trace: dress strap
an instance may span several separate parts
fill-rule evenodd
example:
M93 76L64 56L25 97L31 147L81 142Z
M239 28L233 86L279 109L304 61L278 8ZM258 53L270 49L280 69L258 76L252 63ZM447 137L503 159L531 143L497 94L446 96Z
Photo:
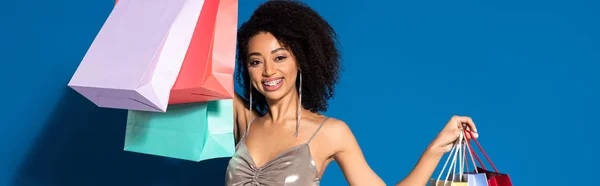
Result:
M323 125L329 118L330 117L328 117L324 119L316 130L312 135L307 142L308 143L310 143L312 140L316 135Z
M246 140L244 139L247 137L250 127L253 122L257 117L256 117L251 120L250 121L247 126L246 129L246 131L243 136L241 140L240 141Z

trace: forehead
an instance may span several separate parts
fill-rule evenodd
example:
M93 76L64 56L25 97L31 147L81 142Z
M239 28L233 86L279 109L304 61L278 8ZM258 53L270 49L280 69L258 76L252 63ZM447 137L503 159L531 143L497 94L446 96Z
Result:
M263 54L270 53L271 51L282 47L278 40L271 34L269 33L261 32L250 39L248 45L248 52L251 53L258 52Z

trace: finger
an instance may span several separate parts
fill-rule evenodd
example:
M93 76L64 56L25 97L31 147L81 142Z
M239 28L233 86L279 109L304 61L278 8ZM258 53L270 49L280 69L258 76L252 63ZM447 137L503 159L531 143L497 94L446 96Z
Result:
M471 133L473 134L473 138L477 139L479 137L478 133L474 132L475 133Z
M462 129L466 129L468 131L474 131L472 132L465 132L465 138L469 139L474 138L478 138L479 136L475 125L472 119L472 118L465 116L454 116L453 118L454 120L457 124L459 129L462 131Z
M462 124L466 124L468 125L468 129L472 129L473 132L477 132L477 130L475 124L472 119L472 118L464 116L459 116L461 117L457 117L457 119L460 123L462 127Z
M477 139L479 137L478 133L474 132L467 132L471 130L468 130L464 133L466 133L465 135L466 139L470 139L473 138Z
M477 132L472 131L469 127L463 127L466 128L465 133L464 131L465 135L465 138L470 139L473 137L474 138L478 138L478 136L479 136Z

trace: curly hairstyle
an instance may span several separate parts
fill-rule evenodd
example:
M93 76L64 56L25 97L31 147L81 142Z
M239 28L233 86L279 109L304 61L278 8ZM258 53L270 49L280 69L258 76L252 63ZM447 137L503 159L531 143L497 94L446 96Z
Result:
M332 27L315 11L302 2L291 0L273 0L260 5L255 11L247 22L243 23L239 29L237 37L238 61L237 79L244 91L244 96L248 99L250 88L252 88L253 105L253 109L257 109L260 114L264 114L268 108L265 97L248 83L249 77L247 64L248 42L254 36L260 33L270 33L285 47L289 49L299 64L303 78L302 87L302 107L313 112L322 112L327 111L328 101L334 94L334 87L339 81L339 74L341 70L340 63L340 53L337 48L338 40L338 36ZM296 81L297 88L299 84L299 77Z

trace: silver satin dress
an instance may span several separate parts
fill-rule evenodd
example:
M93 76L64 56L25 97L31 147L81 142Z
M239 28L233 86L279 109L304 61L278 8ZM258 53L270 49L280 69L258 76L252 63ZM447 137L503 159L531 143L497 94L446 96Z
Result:
M254 120L251 121L247 128L246 132L236 147L236 152L230 160L226 173L226 186L318 186L320 181L319 174L315 163L312 158L309 147L309 143L314 137L328 118L326 118L319 126L317 130L312 135L307 142L290 148L277 155L277 156L260 167L256 166L246 146L246 137L249 131L250 126Z

